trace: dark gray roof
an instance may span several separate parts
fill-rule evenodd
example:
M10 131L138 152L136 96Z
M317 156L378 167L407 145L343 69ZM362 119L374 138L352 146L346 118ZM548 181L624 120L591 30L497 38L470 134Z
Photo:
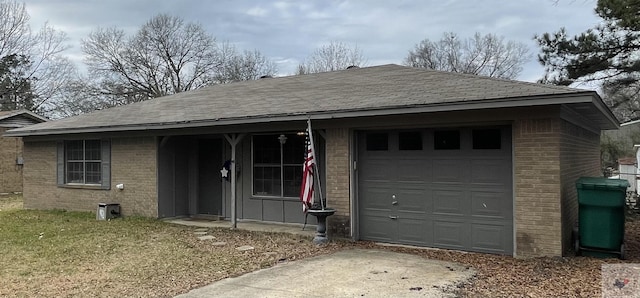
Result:
M272 78L214 86L99 111L13 130L8 135L20 136L58 134L105 131L126 131L207 126L274 121L282 121L311 118L315 119L447 110L476 109L498 107L581 103L597 107L590 112L603 123L600 127L607 126L617 127L618 123L595 92L558 86L530 83L393 65L377 66L314 74Z

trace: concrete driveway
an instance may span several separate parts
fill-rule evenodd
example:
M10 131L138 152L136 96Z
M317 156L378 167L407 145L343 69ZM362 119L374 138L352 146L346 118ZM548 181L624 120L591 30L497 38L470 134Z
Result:
M430 260L413 255L377 250L354 249L342 251L327 255L286 263L233 278L228 278L178 296L183 298L210 297L455 297L456 286L474 276L474 270L456 263Z

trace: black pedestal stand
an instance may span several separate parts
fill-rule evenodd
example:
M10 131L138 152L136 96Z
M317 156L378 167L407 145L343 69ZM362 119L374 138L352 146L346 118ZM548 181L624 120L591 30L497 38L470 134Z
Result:
M307 213L312 215L317 218L317 225L316 234L312 242L317 245L322 245L328 243L329 240L326 235L326 218L332 215L337 211L334 209L326 208L324 209L308 209Z

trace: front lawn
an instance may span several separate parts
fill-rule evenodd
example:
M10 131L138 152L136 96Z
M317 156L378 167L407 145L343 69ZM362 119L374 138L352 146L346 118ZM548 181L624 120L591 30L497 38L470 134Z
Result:
M66 297L70 296L91 297L170 297L230 276L235 276L279 263L327 253L346 248L362 248L383 249L419 255L426 258L457 262L473 267L477 272L475 279L459 288L459 295L469 297L600 297L601 265L624 262L616 259L599 259L583 257L516 259L512 257L454 251L400 247L383 247L370 242L356 242L333 241L328 247L318 248L307 237L285 234L253 232L225 229L209 229L205 232L216 239L200 241L196 232L198 228L172 225L153 219L130 217L108 221L96 221L94 213L51 211L21 210L22 202L19 196L2 196L0 200L0 296L37 297ZM627 222L626 235L627 263L640 263L640 220ZM254 249L242 251L235 248L248 245Z
M105 221L96 221L94 213L26 210L15 209L21 199L2 197L0 203L0 296L40 297L95 296L126 297L170 297L230 276L235 276L286 261L332 252L340 248L341 244L333 244L323 248L316 248L308 238L284 234L248 232L225 229L209 229L206 233L216 239L200 241L194 233L196 228L171 225L157 220L135 217ZM235 248L247 245L252 246L254 250L240 251ZM225 244L211 245L216 242L225 242Z

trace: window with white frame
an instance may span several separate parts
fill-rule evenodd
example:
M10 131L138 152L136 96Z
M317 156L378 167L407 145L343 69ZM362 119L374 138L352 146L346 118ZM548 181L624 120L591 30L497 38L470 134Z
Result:
M253 195L260 196L283 197L299 197L302 178L302 168L305 156L305 135L301 135L296 133L284 133L282 134L274 134L254 135L252 139Z

